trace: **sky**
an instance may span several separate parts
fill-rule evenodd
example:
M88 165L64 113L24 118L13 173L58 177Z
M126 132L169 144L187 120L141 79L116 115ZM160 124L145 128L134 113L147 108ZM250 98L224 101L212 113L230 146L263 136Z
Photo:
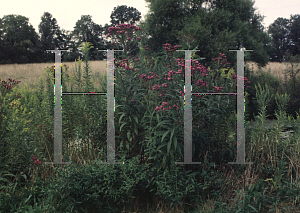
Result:
M21 15L29 18L29 23L32 24L37 33L38 31L38 26L41 20L41 17L44 12L49 12L56 20L61 29L72 30L76 23L81 17L81 15L91 15L94 22L103 26L107 23L110 24L110 16L115 7L125 5L133 7L140 11L143 20L149 9L147 8L148 3L143 0L65 0L0 0L2 6L0 8L0 15L1 19L5 15L14 14ZM254 8L257 8L256 13L266 16L263 22L263 26L267 27L279 17L290 19L290 15L300 14L300 0L290 0L286 1L278 0L255 0Z

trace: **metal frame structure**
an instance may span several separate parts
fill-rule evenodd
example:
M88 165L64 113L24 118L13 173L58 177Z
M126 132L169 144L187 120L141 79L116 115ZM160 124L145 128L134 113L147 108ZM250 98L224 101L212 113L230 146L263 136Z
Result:
M114 118L114 51L125 51L123 50L101 50L103 51L107 51L107 62L109 63L107 67L107 93L62 93L61 76L61 66L55 67L54 104L55 105L54 114L54 162L44 162L47 164L71 164L71 162L62 162L62 119L61 94L70 95L80 95L84 94L93 95L107 95L107 162L98 162L98 164L124 164L124 162L115 162L115 141ZM191 102L192 100L191 95L199 94L202 95L223 95L236 94L236 93L191 93L191 51L201 51L199 50L176 50L179 51L185 51L185 93L184 100L191 100L184 103L184 162L175 162L175 164L201 164L201 162L192 162L192 111ZM244 51L254 51L252 50L245 50L245 48L241 48L240 50L228 50L231 51L237 51L237 77L238 75L237 84L238 84L237 93L237 162L228 162L228 164L253 164L253 162L245 162L245 138L244 117L245 106L244 105L245 100L244 91ZM61 51L71 51L69 50L59 50L46 50L55 53L55 63L61 65ZM56 85L61 85L60 88L55 86Z

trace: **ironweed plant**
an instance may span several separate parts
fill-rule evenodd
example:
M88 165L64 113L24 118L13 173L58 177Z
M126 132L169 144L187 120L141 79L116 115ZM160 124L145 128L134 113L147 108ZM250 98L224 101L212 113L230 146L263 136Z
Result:
M116 60L116 107L120 112L116 113L120 118L119 122L121 126L120 132L125 129L121 135L123 139L120 145L120 150L129 147L129 152L134 154L135 156L140 153L145 149L145 154L151 159L156 160L160 157L162 164L157 168L164 168L171 165L174 166L174 162L179 160L177 154L182 157L182 144L183 110L183 92L185 69L184 60L180 57L180 53L174 52L178 49L179 45L164 44L165 51L156 55L150 59L147 56L127 59ZM226 67L227 63L225 54L220 54L221 57L215 59L216 63L213 68L207 68L201 65L196 60L192 60L192 73L194 85L198 85L196 92L228 92L234 92L235 81L236 77L233 70ZM113 32L108 36L116 36L123 45L125 36L119 36L120 32ZM197 94L193 103L197 106L199 99L204 100L208 100ZM198 116L193 116L194 120L198 120ZM250 83L245 77L245 84ZM227 99L227 106L230 105ZM224 110L223 114L228 115ZM127 141L131 145L127 145Z

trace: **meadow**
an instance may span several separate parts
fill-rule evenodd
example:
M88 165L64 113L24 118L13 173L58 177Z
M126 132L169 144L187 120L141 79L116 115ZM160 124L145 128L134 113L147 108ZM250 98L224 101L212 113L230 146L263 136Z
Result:
M34 83L38 82L41 74L43 77L44 71L47 67L54 66L54 63L34 63L30 64L14 64L0 65L0 75L2 80L4 79L11 78L22 82L19 85L21 89L26 84L33 88ZM292 67L284 63L274 62L270 62L264 67L260 67L260 71L258 65L254 62L245 62L245 65L250 67L249 68L254 75L261 71L264 72L268 72L268 69L274 77L283 82L289 80L290 76L286 75L285 71L288 67ZM102 61L90 61L91 75L94 79L94 83L95 88L102 88L100 82L101 77L105 74L107 70L106 65L106 60ZM61 62L65 65L69 67L67 74L70 74L72 69L75 65L75 62ZM297 63L295 63L295 66L300 65ZM45 91L46 89L46 82L45 84ZM67 86L71 86L68 83Z
M45 69L48 67L54 66L54 63L34 63L30 64L14 64L0 65L0 78L3 79L11 78L22 82L18 85L22 88L24 84L29 86L29 88L33 88L34 84L39 81L40 75L41 75L45 78L43 74L45 73ZM106 61L90 61L91 70L91 74L94 80L96 89L97 88L101 88L99 77L105 74L106 72ZM69 71L68 73L70 74L72 69L72 65L74 67L75 66L75 62L63 62L63 64L69 67ZM44 85L46 91L46 82ZM82 75L83 77L83 72Z
M299 116L294 120L287 113L287 106L294 104L290 112L300 112L296 101L290 103L285 94L290 94L292 100L298 100L299 78L285 80L285 64L271 63L265 68L258 68L252 63L246 67L250 88L246 90L249 94L246 103L245 141L246 145L246 162L254 162L254 165L227 165L236 159L236 102L228 97L205 97L193 100L193 162L204 162L200 165L174 165L174 161L183 162L183 98L177 94L184 89L177 82L182 82L181 78L173 76L176 83L166 81L169 87L164 89L165 80L154 81L150 79L137 82L135 74L129 69L133 67L140 73L151 76L151 72L161 76L168 74L170 67L165 64L169 59L155 63L156 57L147 61L141 53L139 62L133 59L127 61L121 58L116 61L116 81L115 93L116 99L115 122L116 148L116 161L125 162L125 165L96 165L97 161L105 162L106 144L106 98L102 96L78 97L63 97L63 162L72 162L72 165L46 165L42 162L53 162L53 80L51 75L43 79L44 91L38 81L47 66L49 73L53 72L53 63L16 65L0 65L0 80L10 78L21 81L7 97L7 101L16 93L21 93L21 98L16 102L19 107L4 112L2 123L1 153L0 194L0 212L153 212L289 212L299 212L300 208L299 198L300 126ZM105 92L106 84L105 79L106 61L89 61L85 58L83 65L89 64L89 69L82 68L82 78L85 71L90 75L98 92ZM162 102L180 105L177 109L156 111L156 106ZM73 70L78 64L61 62L69 67L64 75L72 76ZM270 128L262 128L269 125L267 117L272 113L275 119ZM222 83L221 79L214 85L223 86L236 85L229 82ZM81 141L81 150L74 144L75 136ZM289 127L293 133L283 137L282 133ZM256 113L250 126L249 110ZM271 108L266 106L271 102L277 110L273 114ZM155 84L162 85L159 91L152 88ZM175 69L183 65L169 65ZM233 73L229 80L235 81ZM25 87L33 82L38 84ZM71 82L66 82L68 90ZM195 92L200 89L195 86ZM220 68L214 68L212 72Z

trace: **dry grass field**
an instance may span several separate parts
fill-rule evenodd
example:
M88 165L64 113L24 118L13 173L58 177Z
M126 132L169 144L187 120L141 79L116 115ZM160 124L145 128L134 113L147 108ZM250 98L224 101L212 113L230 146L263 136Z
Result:
M285 80L285 71L287 68L291 69L291 64L285 63L274 62L270 62L264 67L262 67L262 71L264 72L268 72L269 68L271 73L272 74L280 80L283 81ZM247 65L249 65L250 70L253 70L253 73L256 74L258 73L258 65L254 62L248 62L244 64ZM297 65L296 63L294 66L294 70ZM300 64L298 64L298 69L300 68ZM287 81L289 78L289 76L287 76Z
M11 78L21 82L19 87L21 88L25 85L29 85L29 88L31 84L35 84L37 82L39 86L39 79L41 74L44 81L46 81L46 74L45 69L46 67L50 67L54 65L54 63L33 63L31 64L16 64L0 65L0 77L1 81L3 80L7 80L7 78ZM91 73L95 88L101 88L99 80L106 71L106 61L90 61ZM74 73L72 66L73 66L75 70L75 62L64 62L61 64L69 66L67 73L69 75ZM83 61L81 64L82 68L81 70L82 76L83 81ZM46 82L44 84L44 88L46 92ZM68 83L67 86L71 86Z
M39 79L40 75L42 75L45 82L46 77L42 74L46 73L45 70L46 67L50 67L54 65L53 63L34 63L32 64L16 64L0 65L0 80L7 80L7 78L10 78L21 81L20 85L21 89L25 84L29 85L29 87L33 87L31 84L38 82L39 85ZM95 88L101 88L100 81L101 77L106 71L106 61L90 61L91 73ZM286 67L287 68L286 64L282 63L274 62L270 62L267 66L262 68L262 72L267 72L270 68L272 73L281 80L284 80L284 75ZM246 65L248 64L250 69L256 74L258 71L258 67L256 63L252 62L247 62ZM69 67L67 73L69 76L73 71L72 66L75 67L75 62L66 62L62 64L66 64ZM83 62L82 65L82 78L83 76ZM45 91L46 89L46 81L44 84ZM69 89L70 84L67 84Z

